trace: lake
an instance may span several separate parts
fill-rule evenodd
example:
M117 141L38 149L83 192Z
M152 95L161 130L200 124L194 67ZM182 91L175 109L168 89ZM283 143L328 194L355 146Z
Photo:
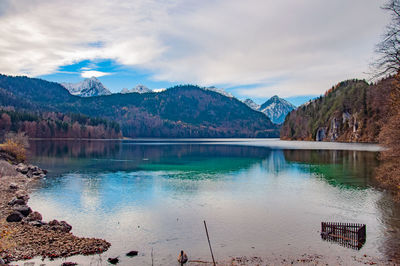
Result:
M377 145L281 141L276 139L245 139L149 140L144 139L115 141L49 141L39 140L31 142L31 162L49 170L47 178L41 180L33 190L29 204L33 209L42 213L44 220L56 219L65 220L72 225L74 235L103 238L112 244L111 248L103 255L71 257L67 260L96 265L103 264L108 257L120 256L122 265L151 265L151 255L153 251L154 265L175 265L179 250L184 249L191 259L211 260L203 220L207 221L212 246L217 260L225 260L232 256L261 256L294 254L319 254L329 257L343 256L344 260L365 254L382 258L392 258L399 255L400 225L400 207L392 203L390 194L376 188L373 169L378 166L377 154L380 149ZM361 250L357 251L321 239L320 234L321 221L354 222L367 224L367 241ZM131 250L139 250L139 257L127 258L124 254ZM46 263L58 265L60 260Z

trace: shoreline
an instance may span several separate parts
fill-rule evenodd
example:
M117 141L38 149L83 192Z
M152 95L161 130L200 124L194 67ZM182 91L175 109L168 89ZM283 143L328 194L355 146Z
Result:
M67 222L54 220L48 222L42 221L42 215L28 207L29 193L33 185L46 175L47 171L31 165L21 164L16 165L0 159L0 264L14 261L31 259L35 257L49 258L51 259L76 255L88 255L99 254L107 250L111 245L107 240L84 237L79 237L70 232L72 228Z

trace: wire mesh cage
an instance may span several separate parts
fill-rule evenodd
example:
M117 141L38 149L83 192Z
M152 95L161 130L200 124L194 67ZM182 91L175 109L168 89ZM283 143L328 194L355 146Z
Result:
M336 242L344 246L355 249L361 249L364 244L365 244L366 240L366 224L350 223L326 222L321 222L321 236L324 240Z

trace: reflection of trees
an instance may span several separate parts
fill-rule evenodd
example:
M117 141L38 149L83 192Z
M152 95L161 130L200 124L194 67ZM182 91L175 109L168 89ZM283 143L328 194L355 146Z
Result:
M112 156L118 153L120 146L120 141L109 141L95 140L91 141L87 140L59 140L55 141L43 140L39 140L35 141L30 141L30 148L31 156L56 157L76 157L78 158L93 157Z
M389 258L393 259L400 263L400 221L400 207L399 203L393 202L392 198L389 194L385 194L381 199L377 201L376 206L380 210L381 214L380 220L383 224L383 228L385 228L385 230L382 234L383 241L380 244L379 251L385 254Z
M191 166L205 169L209 168L216 171L230 171L237 170L248 167L256 161L260 161L270 156L271 151L268 148L245 146L186 144L158 145L153 143L149 144L137 143L130 141L33 141L31 145L31 156L39 165L50 170L54 174L61 174L67 172L92 172L142 170L188 170ZM171 169L175 166L176 169Z
M365 187L369 185L375 185L376 181L374 177L374 170L378 165L377 154L372 152L354 151L330 150L285 150L284 153L286 161L304 164L304 170L318 175L325 179L332 185L340 185Z
M39 140L37 141L31 141L31 156L58 157L113 157L117 156L120 159L141 156L147 156L147 158L157 158L171 155L179 157L189 154L206 157L212 155L217 156L244 157L242 156L251 157L262 158L270 152L266 148L243 146L213 145L189 144L176 144L171 145L145 144L115 140L104 141L100 140L74 140L67 141L63 140L57 141L45 141Z

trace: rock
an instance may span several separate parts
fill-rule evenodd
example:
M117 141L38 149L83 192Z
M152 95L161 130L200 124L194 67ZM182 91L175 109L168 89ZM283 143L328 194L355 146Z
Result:
M34 220L36 221L30 221L29 224L33 226L40 227L43 225L41 221L40 221Z
M16 170L17 171L23 174L27 174L29 170L29 167L26 165L22 163L21 163L17 165Z
M16 197L17 199L21 199L25 201L26 202L28 201L29 197L29 196L26 191L22 190L20 190L16 192Z
M53 220L48 223L50 226L54 226L59 225L59 221L57 220Z
M137 256L138 255L138 251L131 251L127 253L126 256L133 257L133 256Z
M15 205L26 205L26 203L23 199L19 199L16 198L12 199L9 203L8 201L8 205L14 206Z
M35 176L38 176L42 174L43 172L39 170L37 170L31 173Z
M62 227L61 231L64 232L70 232L72 230L72 226L67 223L68 222L62 221L60 223L61 228Z
M111 264L117 264L119 261L118 257L114 258L108 258L108 262Z
M26 175L28 178L32 178L33 177L33 173L32 170L29 170Z
M26 205L16 205L13 207L14 211L16 211L20 213L25 217L26 217L32 212L31 208Z
M30 213L27 218L28 218L28 221L40 221L42 220L42 216L39 212L35 211L31 213Z
M12 182L9 186L9 188L15 190L19 188L17 184L13 183Z
M67 233L71 231L72 230L72 226L67 223L68 222L63 221L59 222L58 220L53 220L48 223L48 226L49 224L51 230L56 231L66 232Z
M16 211L15 211L9 215L6 219L7 222L18 222L22 221L23 217L21 213Z

